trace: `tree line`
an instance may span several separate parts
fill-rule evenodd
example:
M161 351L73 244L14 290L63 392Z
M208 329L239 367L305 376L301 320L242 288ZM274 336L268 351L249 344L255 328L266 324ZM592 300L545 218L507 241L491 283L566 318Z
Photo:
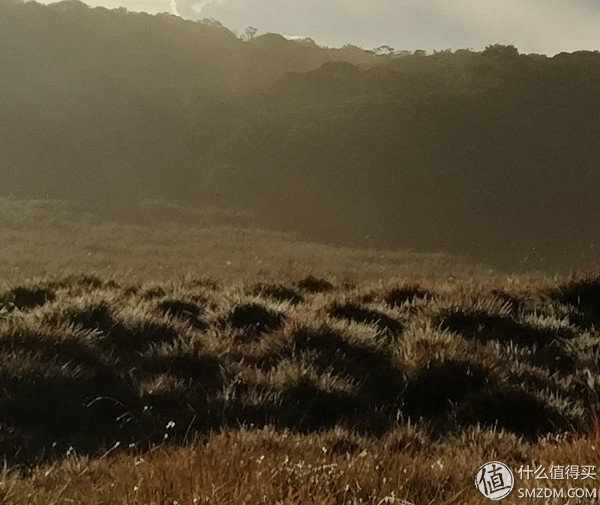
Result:
M490 45L484 51L444 50L435 53L321 47L309 40L294 41L275 34L238 36L214 20L192 22L167 14L155 15L89 7L75 0L49 5L0 0L0 174L3 193L81 199L110 207L139 198L160 197L196 205L208 204L253 211L265 224L297 229L315 238L352 244L461 252L499 264L518 265L534 250L550 265L570 265L595 258L600 212L596 191L600 184L600 53L585 51L553 56L522 54L512 46Z

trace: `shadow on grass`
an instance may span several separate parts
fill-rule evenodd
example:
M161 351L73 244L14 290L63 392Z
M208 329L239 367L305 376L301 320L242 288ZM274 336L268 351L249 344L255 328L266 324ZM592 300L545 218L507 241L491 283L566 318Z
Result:
M490 376L488 371L479 365L462 361L450 360L432 363L421 369L409 383L404 394L404 412L413 419L423 419L427 421L433 432L441 436L449 431L477 424L501 428L527 438L532 439L567 427L567 421L560 413L531 393L498 383Z
M69 321L89 330L96 330L99 334L99 342L103 347L118 351L142 351L152 344L158 343L173 342L179 337L178 331L170 325L151 321L138 321L125 324L113 316L112 312L106 303L98 303L82 309L72 309L66 312Z
M558 338L572 338L575 334L566 330L555 330L538 328L528 324L518 322L509 316L491 314L480 311L467 311L460 310L443 314L439 317L438 322L442 329L448 330L457 333L467 339L477 340L483 342L491 341L506 342L512 342L518 345L530 346L534 345L543 346Z
M188 301L175 299L167 299L158 304L157 309L163 314L168 315L189 323L195 328L202 330L207 328L209 326L202 320L203 312L201 307L194 303Z
M69 375L64 366L59 370L43 370L24 373L16 377L6 373L0 373L0 424L13 427L22 434L22 439L14 441L13 450L2 455L10 460L29 461L52 456L70 446L75 447L80 453L95 452L104 444L134 437L128 422L132 413L139 411L139 403L136 391L129 382L105 369L87 369L83 372L72 368Z
M546 369L552 373L567 374L574 372L577 366L577 360L564 342L559 340L555 340L536 350L529 359L530 363L538 367Z
M569 304L576 308L577 312L572 315L571 322L586 329L596 326L600 324L600 277L591 277L581 280L569 282L561 286L556 290L550 293L551 297L563 303Z
M292 341L296 351L311 351L312 364L323 370L330 370L335 374L345 378L349 378L356 383L367 404L372 407L395 406L405 385L405 376L395 365L386 353L366 346L353 343L339 333L326 327L316 330L302 328L296 331Z
M152 356L142 359L139 366L141 371L153 374L162 374L167 373L175 377L192 380L199 386L209 391L214 392L218 389L223 386L223 367L220 361L216 358L212 356L196 356L188 354L171 356Z
M292 383L287 385L282 392L280 401L276 406L273 413L277 424L305 433L329 428L339 424L346 424L358 430L368 428L356 418L369 407L366 399L357 394L337 391L328 391L306 378L302 378Z
M386 295L384 299L385 301L390 307L395 308L399 307L405 303L410 303L417 299L431 298L433 296L431 292L416 284L391 289Z
M267 308L257 303L243 304L237 305L229 315L229 321L233 327L239 330L243 330L242 340L253 340L265 333L272 330L279 329L283 324L285 320L285 315L281 313Z
M391 346L380 343L368 344L326 326L315 328L290 326L255 343L263 333L282 328L294 311L286 315L270 308L267 302L239 304L217 324L216 330L231 326L250 342L228 341L225 352L181 350L186 346L153 344L177 343L180 337L175 320L202 320L202 303L176 299L156 300L156 308L174 319L168 324L154 318L125 320L107 301L57 310L56 318L44 320L45 330L0 334L0 453L11 463L34 464L62 456L70 446L79 454L99 454L112 445L134 443L136 452L161 443L181 444L192 435L239 426L279 426L305 434L342 425L358 433L378 436L393 428L401 417L420 420L439 436L474 425L495 426L532 439L549 432L569 428L565 414L539 394L554 379L542 370L529 366L515 374L515 380L523 379L527 370L540 377L540 384L527 383L519 390L512 379L505 385L483 365L457 360L435 361L407 377ZM439 325L470 340L512 342L519 346L518 357L553 372L569 374L578 365L565 338L570 334L540 329L507 317L463 310L442 314ZM330 305L332 316L377 327L382 333L400 336L403 324L383 313L352 302ZM396 293L392 304L414 299L417 294ZM60 333L66 322L74 326L71 338ZM356 447L342 443L338 451L352 452ZM282 359L295 363L288 370ZM581 398L574 385L569 391ZM31 304L43 300L34 296ZM311 370L308 376L297 370Z
M376 310L366 308L354 303L349 302L342 304L334 303L329 310L329 314L337 318L358 323L366 324L375 326L382 332L390 336L395 337L400 336L403 330L402 323Z
M9 310L15 309L24 310L35 308L55 299L55 292L49 288L32 288L19 286L12 289L0 296L0 304L7 308Z
M332 291L334 287L333 284L325 279L310 275L295 283L299 288L309 293L323 293L327 292Z
M304 296L297 291L282 284L272 284L262 283L254 286L251 290L251 294L261 296L282 302L288 302L294 305L304 302Z
M565 342L576 335L569 329L558 330L537 328L528 324L516 322L511 316L492 315L481 312L471 312L457 311L442 315L439 320L442 328L460 334L463 338L477 340L483 342L494 341L506 343L513 343L522 347L536 347L527 360L532 364L548 370L552 373L558 372L562 374L571 373L577 365L577 361L569 349Z

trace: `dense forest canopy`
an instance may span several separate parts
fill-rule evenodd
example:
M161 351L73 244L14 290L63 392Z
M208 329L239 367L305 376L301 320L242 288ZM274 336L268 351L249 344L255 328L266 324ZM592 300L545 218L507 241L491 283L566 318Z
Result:
M190 22L168 14L153 15L85 6L76 0L47 5L0 0L0 193L85 200L111 209L138 199L159 197L195 205L209 204L252 211L264 225L292 228L319 239L364 245L462 252L502 265L520 265L533 249L549 265L571 266L598 259L600 209L600 53L585 51L548 57L535 54L524 55L512 46L491 45L481 53L468 50L425 52L366 51L352 45L337 49L320 47L309 40L294 41L275 34L237 36L214 20Z

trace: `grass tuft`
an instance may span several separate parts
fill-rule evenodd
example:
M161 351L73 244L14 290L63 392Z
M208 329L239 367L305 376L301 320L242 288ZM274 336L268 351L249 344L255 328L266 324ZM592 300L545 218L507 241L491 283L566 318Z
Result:
M285 316L283 314L267 308L257 303L238 304L229 315L229 319L233 327L238 329L247 330L254 335L259 335L266 332L280 328L283 324L285 320Z
M307 292L312 293L324 293L332 291L334 288L333 284L325 279L316 277L312 275L310 275L297 282L297 286L301 289Z
M251 291L252 294L259 296L263 296L281 302L288 302L295 305L304 302L304 296L291 288L281 284L271 284L259 283Z
M391 317L383 313L376 310L366 308L357 304L349 302L345 303L341 303L335 302L329 309L329 314L337 318L344 319L348 321L365 324L372 325L376 327L381 331L395 337L399 336L403 332L403 327L402 323Z
M424 299L432 296L431 292L416 284L411 284L395 288L389 291L385 296L384 300L390 307L395 308L402 306L405 303L410 303L417 299Z
M438 323L442 329L457 333L466 339L477 340L482 342L495 341L508 343L512 342L516 344L528 346L536 345L541 346L548 344L557 338L572 338L573 334L567 330L539 328L527 323L520 322L507 315L490 314L482 311L459 310L443 313L438 319Z
M40 287L30 287L18 286L10 290L0 297L0 303L10 310L13 309L23 310L30 309L44 305L47 302L55 299L55 293L52 289Z

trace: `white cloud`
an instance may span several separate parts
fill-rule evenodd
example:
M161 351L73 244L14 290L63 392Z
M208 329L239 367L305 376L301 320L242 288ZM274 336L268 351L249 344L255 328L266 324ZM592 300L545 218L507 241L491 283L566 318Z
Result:
M280 0L172 0L173 12L192 19L208 17L217 19L227 26L240 30L249 25L256 26L262 32L305 33L322 43L332 45L353 43L367 47L389 44L401 49L436 49L468 47L480 48L491 43L512 43L525 52L539 52L554 53L563 50L600 49L600 3L592 0L390 0L299 0L284 2Z
M172 13L188 19L198 19L202 18L201 13L204 8L209 4L214 2L214 0L171 0L170 7Z
M101 5L111 8L124 6L131 10L154 12L169 11L189 19L214 18L242 34L247 26L256 26L261 34L267 32L305 34L323 45L341 46L349 42L369 49L386 44L399 49L438 49L470 47L480 49L491 43L515 44L522 52L538 52L550 54L581 49L600 49L600 0L594 0L83 0L94 6ZM40 0L46 4L54 0Z

